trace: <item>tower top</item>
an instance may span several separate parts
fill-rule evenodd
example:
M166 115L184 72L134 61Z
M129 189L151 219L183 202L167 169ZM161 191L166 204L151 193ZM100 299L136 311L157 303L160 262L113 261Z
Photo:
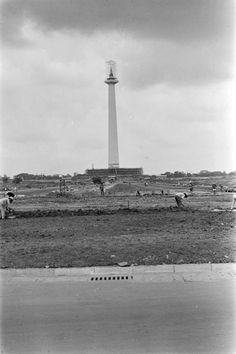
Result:
M106 78L105 83L110 84L115 84L119 82L117 78L116 77L116 63L114 61L110 60L106 62Z

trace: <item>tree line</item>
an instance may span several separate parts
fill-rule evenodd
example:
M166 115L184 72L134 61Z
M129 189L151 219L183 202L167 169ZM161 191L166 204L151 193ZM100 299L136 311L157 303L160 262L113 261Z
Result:
M5 174L1 176L0 177L3 183L7 183L11 181L15 184L18 184L25 180L56 180L62 178L71 178L71 179L75 178L79 176L85 176L84 174L80 174L74 173L73 177L69 174L62 175L56 174L51 175L39 174L22 173L15 175L12 179ZM168 178L195 177L204 177L229 176L236 176L236 171L234 171L227 173L224 171L215 171L201 170L200 172L196 173L192 173L181 171L169 172L169 171L161 174L162 176L166 176ZM155 176L154 174L153 177Z
M173 178L188 177L208 177L225 176L229 175L234 176L236 176L236 171L234 171L227 173L224 171L215 171L201 170L200 172L196 173L192 173L180 171L170 172L166 172L161 175L166 176L169 178Z

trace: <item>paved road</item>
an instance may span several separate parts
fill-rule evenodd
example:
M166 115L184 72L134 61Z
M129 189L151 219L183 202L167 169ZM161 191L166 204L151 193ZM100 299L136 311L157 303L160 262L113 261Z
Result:
M32 354L37 353L97 353L108 354L118 353L125 354L136 353L236 353L236 344L234 340L235 329L234 325L235 321L234 300L235 282L227 280L222 280L211 282L136 283L131 281L95 282L58 281L47 279L37 281L15 278L3 286L2 297L2 353Z

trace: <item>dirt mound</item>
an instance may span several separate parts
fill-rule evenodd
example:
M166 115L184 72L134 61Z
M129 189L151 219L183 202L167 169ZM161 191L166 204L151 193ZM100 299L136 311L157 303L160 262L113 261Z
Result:
M67 209L62 209L40 210L41 209L26 211L18 211L14 212L14 214L7 217L9 219L29 218L48 217L54 217L83 216L105 215L120 214L134 214L138 213L143 214L155 213L159 212L179 211L178 207L156 208L151 208L143 209L133 208L131 209L122 207L117 209L96 209L98 208L90 209L73 209L75 210ZM195 211L190 210L192 214Z
M140 187L138 185L129 183L116 183L115 185L111 187L107 190L106 189L106 193L111 194L119 193L128 194L133 194L138 190L140 190Z

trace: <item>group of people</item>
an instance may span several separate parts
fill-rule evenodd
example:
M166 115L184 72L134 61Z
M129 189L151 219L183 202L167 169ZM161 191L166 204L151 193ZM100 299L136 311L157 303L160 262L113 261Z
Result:
M13 192L7 192L3 198L0 198L0 202L1 218L4 219L5 219L6 212L10 212L11 210L10 206L14 199L15 195ZM175 194L175 200L178 208L184 207L183 200L188 197L187 193L183 192L180 192ZM236 203L236 194L233 194L233 197L231 206L231 210L233 210ZM100 187L101 193L103 196L104 194L104 189L103 184L101 189ZM137 191L139 193L135 195L140 195L140 193L141 192Z
M184 207L183 200L188 197L188 194L184 192L180 192L175 194L175 200L178 208ZM233 210L236 203L236 194L233 194L233 197L231 206L231 210ZM136 196L141 196L140 192L138 190L136 193Z
M176 204L177 202L177 207L181 207L185 206L183 204L183 199L188 197L187 193L177 193L175 196ZM236 203L236 194L233 194L232 199L231 210L233 210Z

